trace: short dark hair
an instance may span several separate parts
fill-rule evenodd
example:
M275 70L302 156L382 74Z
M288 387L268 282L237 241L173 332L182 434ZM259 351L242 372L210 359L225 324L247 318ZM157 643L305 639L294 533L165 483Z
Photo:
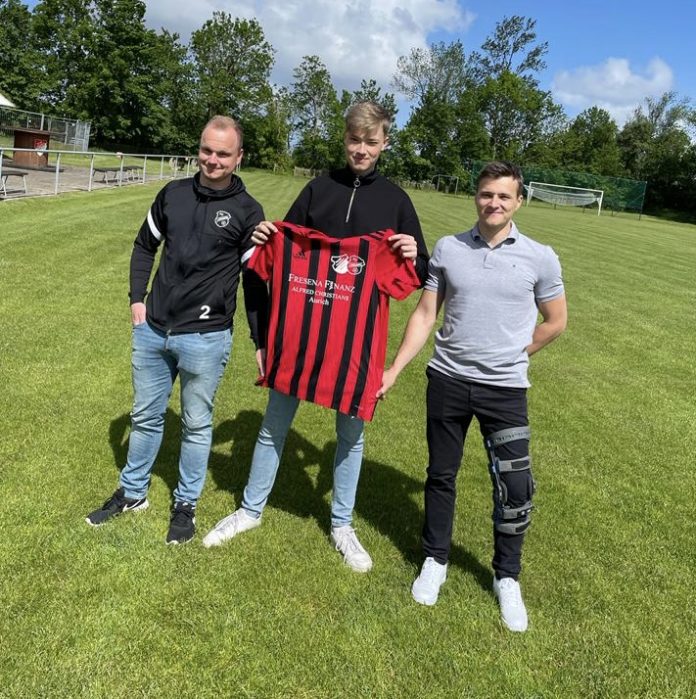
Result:
M518 166L508 161L491 161L485 165L478 175L476 181L476 187L477 191L482 180L487 179L499 179L505 177L510 177L517 182L518 188L518 196L522 196L524 191L524 182L521 170Z

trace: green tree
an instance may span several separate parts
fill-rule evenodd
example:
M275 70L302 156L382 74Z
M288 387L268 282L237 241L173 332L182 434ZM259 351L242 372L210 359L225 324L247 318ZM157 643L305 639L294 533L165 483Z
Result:
M548 41L533 45L536 40L535 20L517 15L505 17L496 26L494 33L485 40L481 47L483 53L475 52L471 55L472 70L479 84L491 79L497 79L508 73L521 77L532 85L539 85L535 75L546 67L543 57L548 53Z
M41 91L41 85L38 54L34 47L32 21L32 17L28 7L18 0L0 0L0 91L13 101L17 106L29 109L36 107L36 100Z
M482 123L473 91L474 86L470 64L467 60L461 42L457 41L450 44L440 43L432 44L428 50L413 49L408 57L401 57L397 63L399 71L393 78L393 86L408 98L417 100L408 121L401 146L401 160L408 179L421 180L428 179L437 174L459 174L465 171L464 161L479 156L485 145ZM408 142L414 149L413 157L406 157L402 146Z
M35 7L32 19L33 35L40 58L42 68L38 81L42 89L37 99L40 107L52 110L71 111L80 106L82 86L90 79L96 69L94 44L96 29L93 15L94 7L92 2L80 0L40 0Z
M666 92L658 99L648 98L636 110L632 118L624 126L618 137L624 163L627 170L633 178L648 181L645 205L648 210L666 208L692 212L696 211L696 172L694 168L694 145L689 133L690 125L696 122L696 113L687 100L679 99L675 92Z
M275 171L290 169L291 161L289 148L290 142L292 108L289 94L286 88L280 88L273 92L266 104L262 115L244 124L245 137L244 138L245 162L249 165Z
M563 148L564 162L565 168L580 170L604 175L619 176L623 174L623 167L621 161L621 152L617 143L618 128L615 122L607 111L596 106L583 111L573 120L565 134Z
M144 148L161 145L168 118L162 95L163 85L154 81L156 59L162 59L157 34L144 26L145 3L140 0L95 0L94 31L91 43L91 55L86 57L85 63L90 66L89 75L69 93L67 101L73 113L77 112L78 116L91 119L96 142L103 144L114 143Z
M302 167L317 168L327 168L340 165L343 160L342 133L342 105L337 96L329 71L317 55L303 57L301 64L293 70L294 83L290 92L293 116L293 129L296 140L294 155L296 163Z
M461 93L472 84L472 72L466 59L463 46L459 40L448 44L438 42L431 44L428 49L413 48L409 55L400 57L397 62L398 72L392 77L392 86L410 100L421 101L433 95L438 95L445 104L454 104Z
M522 77L508 71L496 78L489 78L479 89L481 111L489 137L491 157L499 159L506 159L520 162L525 160L526 153L536 144L551 134L558 124L562 123L562 109L553 102L550 93L539 90Z
M244 122L249 116L259 113L259 105L265 104L271 95L271 88L268 81L274 61L274 50L266 40L261 26L256 19L249 20L236 18L225 12L214 12L212 19L205 22L201 28L192 33L190 45L193 62L196 68L196 88L195 99L203 121L217 114L228 114L238 117Z

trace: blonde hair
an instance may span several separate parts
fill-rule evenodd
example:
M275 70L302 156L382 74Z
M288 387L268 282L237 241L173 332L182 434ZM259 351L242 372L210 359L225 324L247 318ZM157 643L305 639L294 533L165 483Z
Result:
M241 149L243 145L243 130L239 122L231 117L222 115L215 115L207 122L203 129L203 131L209 128L215 128L221 130L231 129L235 131L238 137L239 144L238 145L239 149Z
M345 115L345 122L346 132L354 132L359 133L372 130L381 126L385 137L387 137L391 123L391 116L387 110L377 103L370 101L357 102L349 108Z

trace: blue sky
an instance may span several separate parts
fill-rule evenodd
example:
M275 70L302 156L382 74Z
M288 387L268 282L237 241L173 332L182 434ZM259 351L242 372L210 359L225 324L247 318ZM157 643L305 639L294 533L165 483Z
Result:
M696 102L696 54L692 32L696 24L696 0L665 0L660 3L644 0L579 0L572 2L541 0L516 1L452 0L146 0L146 23L156 29L163 27L179 33L184 41L219 9L235 16L258 19L276 52L272 81L283 86L292 82L292 71L305 55L318 54L327 66L338 89L356 89L362 78L374 78L387 92L399 56L408 54L413 47L425 47L434 41L461 40L467 53L477 49L503 17L518 14L535 19L538 40L548 42L547 68L540 77L541 87L550 91L571 117L592 105L604 106L621 125L646 97L657 97L670 89ZM399 123L405 122L410 105L400 100Z
M501 18L517 13L536 19L537 38L550 44L546 60L548 67L541 78L542 87L551 90L571 116L593 103L601 102L620 120L631 114L636 102L648 96L655 97L667 90L674 90L682 97L696 98L696 60L695 41L688 35L696 24L696 2L689 0L667 0L659 3L636 0L632 2L586 0L579 2L559 2L528 0L524 3L501 0L495 3L477 2L459 3L477 16L466 32L452 34L444 31L433 36L446 41L461 37L467 49L479 46Z

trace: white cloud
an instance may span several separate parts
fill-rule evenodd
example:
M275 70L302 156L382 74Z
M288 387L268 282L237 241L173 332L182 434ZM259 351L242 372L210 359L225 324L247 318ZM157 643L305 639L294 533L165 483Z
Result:
M199 28L217 10L228 12L234 17L256 18L263 28L266 38L276 51L272 80L279 85L289 85L292 81L292 72L306 55L318 55L328 68L337 89L357 89L362 79L374 79L387 91L399 56L407 55L413 47L427 47L429 34L435 31L463 32L474 20L473 14L461 8L456 0L347 0L343 2L332 0L238 0L147 0L146 22L150 27L178 32L185 43L189 41L191 32Z
M571 71L561 71L554 77L552 88L555 99L565 105L578 111L595 105L605 109L612 115L620 126L630 117L637 106L643 102L646 97L657 97L672 89L674 79L672 70L666 62L657 57L651 60L642 73L633 71L627 58L609 58L601 65L580 67Z

